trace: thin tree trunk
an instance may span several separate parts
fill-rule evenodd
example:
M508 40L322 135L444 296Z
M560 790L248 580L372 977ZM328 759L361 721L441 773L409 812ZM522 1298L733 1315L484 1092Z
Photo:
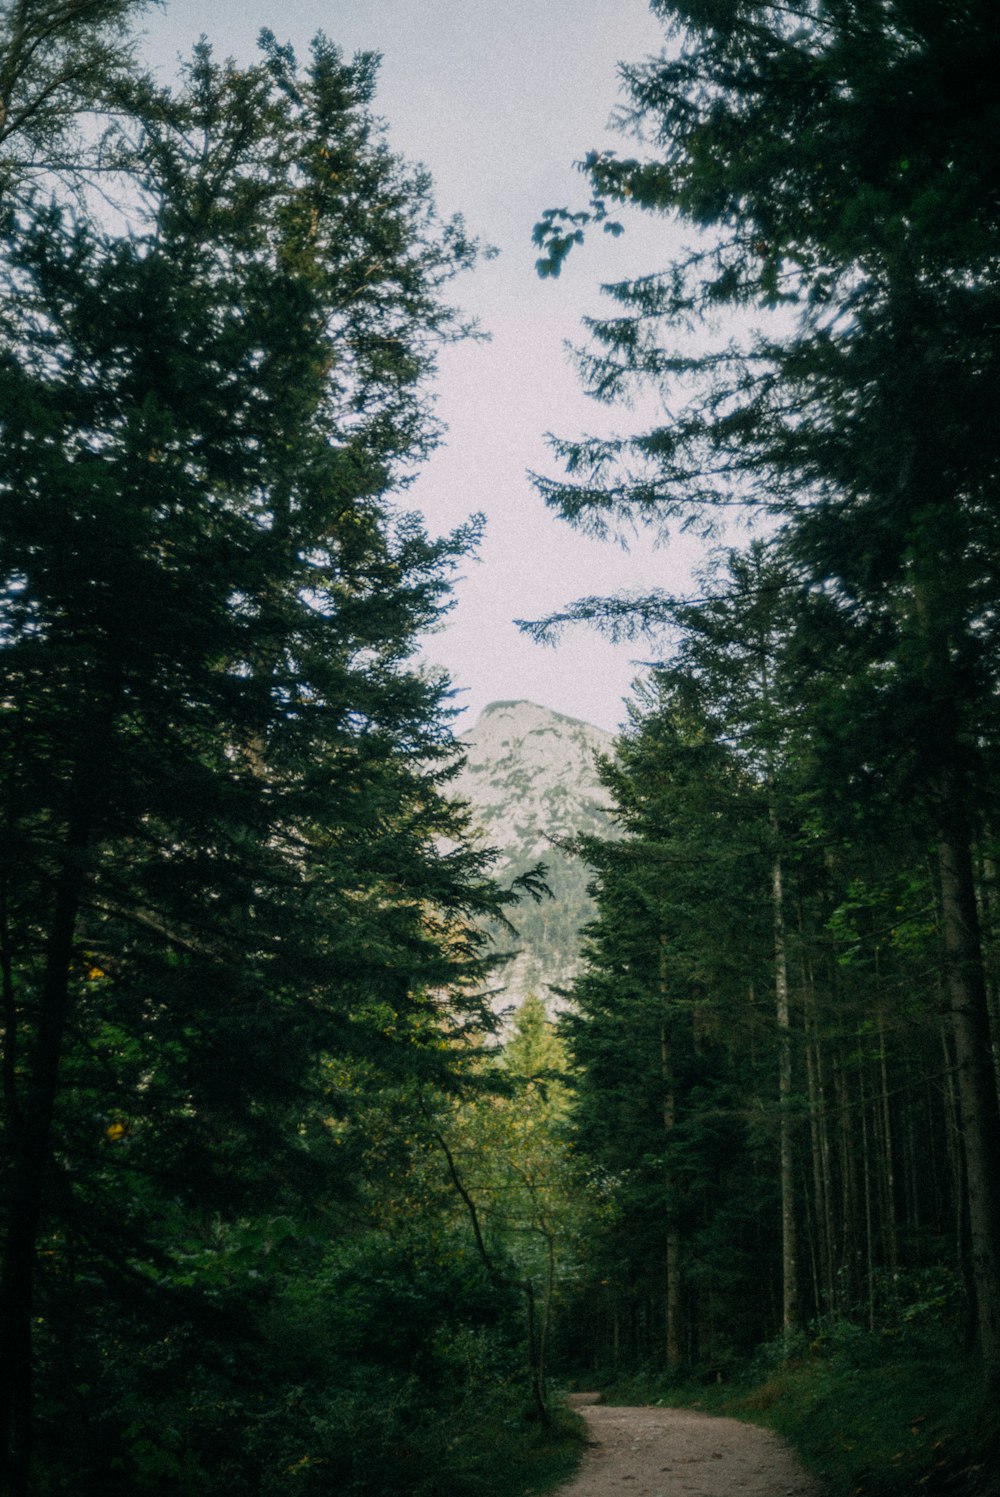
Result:
M9 923L7 915L5 890L0 890L0 991L2 995L3 1052L2 1059L4 1110L8 1132L15 1133L19 1125L20 1111L17 1087L18 1053L18 1018L15 994L13 964Z
M774 961L774 989L779 1058L779 1138L782 1244L782 1326L786 1336L796 1327L799 1319L794 1146L790 1108L793 1078L787 946L775 754L773 745L766 750L765 776L768 818L772 847L771 875ZM761 705L766 719L770 719L772 707L771 684L771 640L762 635L759 645L760 686Z
M983 863L982 900L986 916L985 924L986 950L989 954L989 961L984 963L987 976L986 991L995 1079L1000 1106L1000 989L997 970L997 938L1000 913L997 885L998 875L995 859L985 858Z
M665 1171L665 1189L667 1216L665 1271L666 1275L666 1360L668 1369L680 1367L682 1360L681 1325L682 1305L680 1263L681 1259L679 1230L676 1223L675 1186L673 1171L669 1163ZM675 1126L676 1112L670 1027L667 1016L667 963L666 938L660 935L659 983L661 1000L664 1010L660 1028L660 1061L663 1090L662 1117L666 1147L669 1153L671 1135Z
M862 1038L858 1034L861 1135L862 1178L864 1191L865 1241L865 1272L869 1330L875 1330L875 1297L872 1192L868 1105L865 1086L865 1060L862 1050Z
M542 1391L543 1401L547 1375L547 1355L551 1329L556 1270L554 1240L551 1232L543 1227L542 1233L546 1246L546 1276L542 1315L538 1343L537 1367L539 1384Z
M878 1120L881 1132L883 1199L883 1237L887 1267L894 1272L898 1265L898 1243L896 1197L896 1177L894 1157L894 1143L888 1079L888 1067L885 1037L884 1013L880 1007L878 1016L879 1052L880 1110Z
M14 1158L9 1218L0 1285L0 1452L7 1459L9 1497L24 1497L28 1491L33 1419L33 1358L32 1335L37 1244L46 1182L52 1159L52 1133L61 1059L70 1003L71 964L92 825L96 770L92 765L77 778L74 815L69 826L56 888L40 998L38 1029L31 1061L27 1099L21 1123L14 1130Z
M797 1245L793 1132L790 1111L793 1081L787 947L784 914L782 862L776 850L772 865L772 885L776 1014L779 1054L779 1139L782 1239L783 1331L788 1334L798 1325ZM772 826L776 832L776 817L772 808Z
M949 1214L954 1220L953 1238L956 1260L960 1265L967 1261L965 1238L965 1186L964 1161L962 1156L961 1125L955 1079L955 1065L947 1028L942 1021L940 1032L944 1069L944 1088L946 1143L950 1180L950 1192L941 1202L940 1220L945 1223ZM971 1295L973 1291L971 1280L968 1286Z
M854 1165L854 1154L850 1132L851 1106L842 1058L834 1054L834 1086L838 1124L838 1147L841 1203L840 1218L842 1224L839 1261L837 1309L841 1311L854 1303L857 1285L857 1211L856 1207L857 1195Z
M980 938L973 883L971 851L967 837L941 838L938 849L942 920L965 1163L971 1262L976 1299L977 1333L987 1381L992 1388L1000 1388L1000 1182L996 1173L1000 1154L1000 1120L990 1038Z
M819 1282L816 1302L818 1311L832 1312L834 1305L834 1285L833 1272L834 1250L829 1165L829 1144L824 1091L818 1041L814 1024L812 1040L806 1048L807 1080L810 1108L810 1134L812 1153Z

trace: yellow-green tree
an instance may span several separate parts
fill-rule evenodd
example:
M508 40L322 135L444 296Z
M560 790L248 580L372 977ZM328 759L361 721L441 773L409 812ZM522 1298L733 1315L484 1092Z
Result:
M565 1047L539 996L530 993L514 1014L511 1031L497 1059L495 1082L476 1101L451 1110L439 1129L452 1180L461 1195L481 1250L503 1276L519 1285L527 1301L529 1354L538 1402L543 1408L553 1314L562 1291L574 1280L587 1231L590 1209L582 1176L574 1159L566 1126L570 1091Z

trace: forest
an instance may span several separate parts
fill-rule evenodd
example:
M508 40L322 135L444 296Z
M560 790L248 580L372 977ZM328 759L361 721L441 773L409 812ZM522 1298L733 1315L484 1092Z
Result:
M640 641L651 657L602 772L616 835L580 834L573 849L596 903L558 1025L534 997L503 1023L488 999L520 911L545 908L544 865L503 881L448 786L458 771L451 683L415 656L482 535L482 516L436 538L406 497L414 474L444 437L433 403L441 351L477 333L452 282L488 255L461 218L439 214L429 174L398 156L377 108L378 58L319 35L304 58L267 30L247 67L200 41L171 85L145 70L136 38L145 0L0 0L0 1032L0 1490L9 1496L504 1497L547 1489L573 1471L582 1440L563 1391L733 1409L785 1429L838 1493L996 1494L1000 1463L1000 654L1000 15L993 0L650 0L664 37L658 57L622 62L621 150L584 158L580 207L537 206L537 274L552 279L585 241L644 213L685 227L688 249L612 287L577 356L582 387L633 424L620 437L557 436L538 500L588 536L700 534L709 555L695 588L583 597L525 628L550 643L577 625Z

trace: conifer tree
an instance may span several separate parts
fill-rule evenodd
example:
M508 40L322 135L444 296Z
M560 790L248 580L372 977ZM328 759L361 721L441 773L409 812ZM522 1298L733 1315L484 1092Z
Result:
M444 606L450 567L475 539L476 523L436 542L399 502L409 469L438 438L426 393L437 347L465 330L442 290L477 254L461 223L436 218L427 178L391 154L371 110L377 59L363 54L349 64L321 37L304 69L268 36L254 67L219 64L202 43L176 93L136 84L114 146L132 187L132 219L122 234L28 194L6 212L0 268L0 557L3 579L2 794L6 832L0 908L4 1035L2 1362L3 1443L16 1495L29 1487L35 1366L44 1367L45 1418L60 1421L89 1340L149 1334L164 1314L150 1290L175 1284L182 1303L194 1303L176 1254L214 1217L292 1208L341 1188L323 1116L322 1053L363 1056L371 1067L449 1081L450 1063L439 1029L489 1022L468 994L480 968L475 918L497 913L500 901L443 790L453 760L443 684L409 663L415 639Z
M76 193L107 176L107 160L85 138L85 122L94 129L101 114L118 110L138 75L130 23L151 0L4 0L0 7L0 202L6 203L29 194L40 184Z
M996 160L980 147L996 128L995 68L1000 42L996 8L980 0L955 5L899 0L883 5L815 0L792 7L741 0L655 0L670 44L662 57L626 69L631 124L654 149L646 160L595 153L585 163L595 203L583 214L549 212L538 229L542 272L553 273L587 226L626 202L681 217L699 237L672 265L613 288L616 314L593 321L594 345L581 362L590 389L609 400L646 383L664 394L670 416L649 430L615 440L559 442L569 478L541 482L548 501L572 522L596 530L644 518L663 531L671 522L714 524L735 505L776 516L804 577L868 635L872 670L891 676L894 696L912 699L913 789L940 889L942 942L961 1101L979 1340L989 1381L1000 1379L1000 1191L993 1166L1000 1134L973 863L995 752L997 537L992 497L998 458L995 422L988 416L1000 375L991 329L998 305ZM720 321L721 331L707 352L687 336Z
M594 1332L617 1365L655 1355L673 1367L695 1355L717 1363L789 1322L790 1289L796 1289L802 1319L844 1316L900 1336L908 1322L893 1319L924 1273L957 1284L964 1259L961 1172L945 1142L955 1122L950 1040L939 1019L941 973L934 973L934 904L919 827L888 787L839 774L830 760L830 703L851 713L875 682L848 681L828 628L825 664L816 659L818 625L799 628L805 600L786 565L756 549L703 579L703 598L671 607L676 629L672 655L636 697L630 727L605 771L623 836L614 842L585 839L598 905L567 1025L578 1070L575 1116L579 1148L607 1189L611 1218L591 1262L608 1323ZM629 1332L665 1273L667 1347ZM754 1246L753 1268L740 1264L730 1242L737 1223L740 1240ZM727 1168L715 1151L724 1138Z
M623 837L619 840L582 839L582 850L596 871L597 918L587 932L587 969L573 986L574 1009L564 1019L579 1074L575 1115L581 1149L615 1185L611 1237L622 1257L609 1276L627 1301L641 1285L665 1334L648 1345L675 1368L768 1333L770 1304L760 1295L755 1311L731 1311L729 1336L720 1336L710 1309L720 1284L746 1274L721 1222L749 1213L740 1238L764 1248L768 1280L781 1281L777 1152L752 1164L756 1193L751 1212L739 1175L750 1163L745 1117L756 1107L775 1115L775 1025L759 998L773 982L773 955L768 937L768 828L764 790L699 708L696 691L684 691L679 669L656 674L632 705L630 726L604 770ZM735 1100L737 1077L754 1101Z

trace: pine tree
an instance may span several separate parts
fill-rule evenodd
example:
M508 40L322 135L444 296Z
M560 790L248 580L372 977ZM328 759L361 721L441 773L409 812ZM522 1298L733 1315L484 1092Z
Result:
M646 382L665 394L670 420L617 440L558 443L570 477L541 484L549 502L570 520L595 530L634 520L713 524L733 505L776 515L804 577L868 633L871 674L889 671L895 696L912 698L913 786L927 842L934 850L962 1116L979 1338L989 1381L1000 1378L1000 1194L992 1164L1000 1144L982 945L975 894L975 850L994 759L998 550L992 496L998 457L993 419L999 366L990 332L998 304L996 163L980 146L997 125L994 74L1000 39L995 8L979 0L955 6L900 0L881 6L820 0L801 6L662 2L653 7L667 24L671 46L663 57L626 70L633 124L657 149L651 160L594 154L585 162L596 205L582 215L547 214L538 231L543 271L554 272L586 226L626 201L679 217L699 232L692 250L666 269L615 287L616 315L593 321L594 347L581 361L590 389L609 400ZM721 320L722 333L707 353L685 335ZM748 308L757 309L756 332L746 332Z
M46 1418L58 1420L87 1338L159 1321L149 1287L158 1276L192 1299L176 1259L185 1235L215 1217L289 1208L339 1189L323 1114L322 1053L360 1056L380 1070L448 1080L452 1067L439 1030L489 1022L471 996L482 945L472 926L502 903L442 791L453 763L444 685L411 666L414 639L443 608L450 568L476 538L476 524L434 542L398 501L408 470L438 439L426 392L436 348L465 329L441 292L477 255L460 222L437 220L427 178L394 158L371 111L377 60L363 55L348 63L321 37L305 69L267 37L261 62L241 71L199 46L177 94L136 87L114 148L140 199L125 233L26 197L4 224L0 342L4 690L1 715L5 844L0 915L4 1016L3 1428L15 1494L28 1489L34 1361L45 1363ZM119 1281L111 1306L85 1285Z
M574 1009L565 1020L579 1077L575 1115L581 1148L609 1184L613 1200L608 1246L619 1259L606 1275L615 1286L611 1314L619 1356L623 1304L648 1301L665 1333L646 1343L646 1355L661 1355L669 1367L728 1355L767 1332L770 1306L759 1293L752 1314L729 1300L728 1333L714 1320L722 1284L737 1279L749 1304L744 1265L724 1220L743 1220L740 1241L766 1245L767 1277L781 1283L777 1158L751 1160L746 1120L755 1106L734 1091L739 1079L760 1107L774 1113L775 1027L752 997L773 984L773 958L768 937L768 834L764 791L683 686L679 669L656 674L632 707L632 721L605 773L623 835L619 841L584 840L584 852L595 869L598 913L585 946L587 969L573 987ZM752 1178L755 1192L749 1225L746 1186ZM769 1086L762 1066L773 1065Z

